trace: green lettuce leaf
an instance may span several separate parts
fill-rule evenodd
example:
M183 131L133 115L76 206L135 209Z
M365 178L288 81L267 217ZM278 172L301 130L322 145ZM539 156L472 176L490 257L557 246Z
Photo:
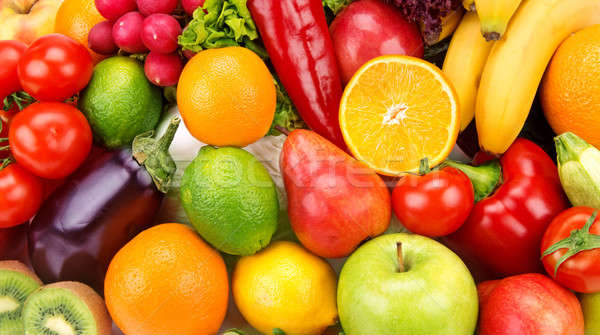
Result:
M231 46L243 46L250 41L258 39L258 32L250 13L246 5L246 0L206 0L203 6L196 9L193 15L193 19L183 33L179 37L178 41L184 50L190 50L194 52L198 52L204 49L219 48Z
M276 77L274 77L275 85L277 93L277 97L276 110L273 122L267 135L272 135L276 136L281 134L275 127L277 126L282 127L290 131L295 129L306 128L306 126L298 114L292 102L287 93Z
M323 7L332 11L333 15L336 15L343 9L353 1L354 0L323 0Z

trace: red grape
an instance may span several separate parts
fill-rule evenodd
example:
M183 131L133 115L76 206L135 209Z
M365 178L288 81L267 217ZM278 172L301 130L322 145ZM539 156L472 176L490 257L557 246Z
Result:
M205 1L206 0L182 0L182 5L186 13L190 14L188 15L193 15L193 13L195 10L197 8L203 5Z
M129 12L117 20L113 26L112 33L113 38L117 46L127 52L132 53L143 53L149 51L143 43L141 37L142 26L144 18L139 12Z
M95 4L98 11L102 16L109 20L114 21L128 12L135 11L137 7L135 0L95 0Z
M137 5L141 13L146 16L157 13L169 14L173 12L176 8L178 4L178 0L137 0Z
M109 21L104 21L95 25L90 31L88 35L88 44L90 48L94 51L99 54L106 55L110 55L115 53L118 49L113 39L112 34L113 24Z
M180 24L176 19L169 15L168 14L157 14L152 14L144 19L142 28L141 37L145 46L152 51L168 54L175 51L178 47L178 37L182 31Z
M182 61L177 53L163 54L151 51L145 61L145 66L144 66L146 77L154 84L158 86L163 86L163 87L175 85L178 81L183 67Z

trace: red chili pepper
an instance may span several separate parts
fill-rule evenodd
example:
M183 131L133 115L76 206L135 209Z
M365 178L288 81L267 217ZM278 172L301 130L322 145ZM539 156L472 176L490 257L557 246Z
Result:
M300 115L309 127L341 148L346 148L339 126L339 105L342 94L342 86L338 67L321 0L248 0L248 7L260 33L267 51L278 75Z
M445 242L462 257L468 258L470 262L482 266L500 276L506 276L543 271L539 253L541 241L546 229L554 217L570 205L561 187L556 166L549 156L538 146L532 142L524 139L517 139L499 161L493 161L478 167L474 167L451 162L446 164L462 170L471 178L477 195L478 189L482 194L482 200L476 203L471 214L463 226L456 232L446 238ZM493 175L501 168L503 180Z

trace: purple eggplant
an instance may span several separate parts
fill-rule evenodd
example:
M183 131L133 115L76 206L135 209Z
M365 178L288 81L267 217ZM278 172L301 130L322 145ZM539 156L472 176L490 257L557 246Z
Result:
M102 294L105 275L111 260L118 250L140 232L152 224L176 167L168 152L169 147L179 123L179 119L174 119L163 137L158 140L153 139L151 133L140 134L134 141L131 149L124 149L100 153L88 159L43 205L31 224L28 234L31 262L37 274L45 283L68 280L86 283Z

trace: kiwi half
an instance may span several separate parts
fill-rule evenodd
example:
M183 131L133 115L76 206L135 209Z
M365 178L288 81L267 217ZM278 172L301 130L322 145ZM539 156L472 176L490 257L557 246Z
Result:
M7 335L22 335L24 332L21 316L24 303L29 295L42 285L40 279L25 265L17 261L0 261L0 334Z
M22 312L25 335L111 335L111 321L102 298L89 286L75 282L59 282L42 287L31 294L25 303Z

